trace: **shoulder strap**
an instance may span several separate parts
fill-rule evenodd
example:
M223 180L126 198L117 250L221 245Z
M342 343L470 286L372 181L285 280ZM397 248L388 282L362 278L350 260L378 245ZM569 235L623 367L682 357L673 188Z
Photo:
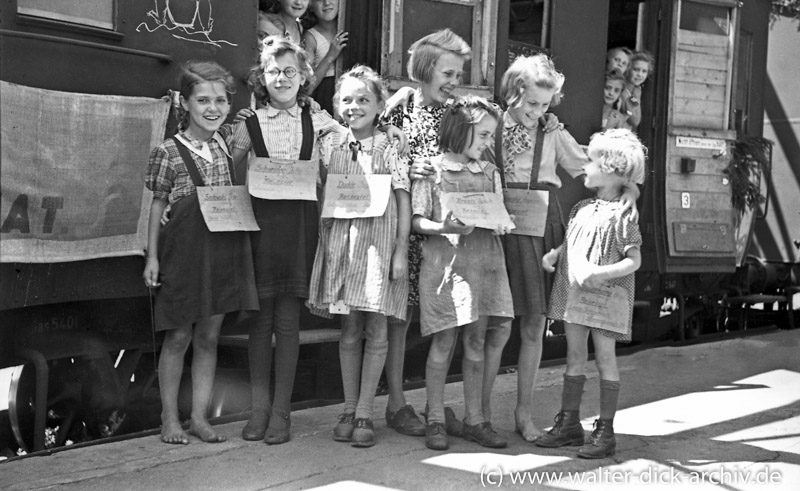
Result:
M224 138L219 138L218 142L221 146L224 145L226 151L226 156L227 164L232 185L237 185L238 183L231 152L230 148Z
M538 176L541 164L542 151L544 136L544 131L540 122L537 126L536 137L536 141L534 145L533 159L531 171L530 184L530 188L535 188L538 184Z
M251 141L252 147L257 157L269 157L269 156L257 116L255 114L245 119L245 124Z
M503 137L504 125L502 121L500 121L496 129L494 150L495 160L495 164L500 175L501 185L504 189L506 186L504 172L503 149Z
M205 186L205 184L200 174L194 159L192 158L190 150L174 135L172 138L182 159L195 187Z
M307 105L302 108L301 119L303 139L299 159L302 160L310 160L314 143L314 129L312 119L310 112L310 107Z

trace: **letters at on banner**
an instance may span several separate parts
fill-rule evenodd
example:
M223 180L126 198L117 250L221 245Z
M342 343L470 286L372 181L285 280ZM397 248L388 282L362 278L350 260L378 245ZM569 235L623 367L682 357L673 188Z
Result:
M624 334L628 331L630 311L628 293L626 289L620 286L603 286L598 288L580 287L572 284L566 304L564 320L571 323L598 328Z
M328 174L325 190L325 198L320 217L345 219L375 217L381 216L385 213L389 200L392 195L391 184L392 175L371 175L357 174L353 175L335 174Z
M470 193L455 192L442 194L443 216L449 211L453 211L453 216L466 225L473 225L479 228L494 230L501 225L513 229L515 226L506 209L501 195L491 192L484 192Z
M275 159L264 157L256 157L249 160L248 177L248 188L251 195L257 198L275 200L302 200L317 201L316 187L318 170L318 163L310 160L297 160Z
M214 232L241 231L251 231L260 230L255 219L249 194L245 186L200 186L196 188L201 211L209 231Z
M546 223L549 201L549 192L544 190L530 190L506 188L504 191L504 201L509 214L514 216L514 222L516 227L512 232L513 234L530 236L543 237Z

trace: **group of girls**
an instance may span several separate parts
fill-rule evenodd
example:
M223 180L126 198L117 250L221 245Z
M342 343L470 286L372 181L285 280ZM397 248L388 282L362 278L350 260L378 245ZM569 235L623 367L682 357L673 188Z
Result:
M633 51L625 47L617 47L609 50L607 54L604 90L604 97L602 129L624 128L636 132L641 121L642 115L641 105L642 87L654 70L654 58L648 51Z
M507 443L491 426L491 392L513 317L519 314L522 328L516 430L527 440L545 446L581 444L581 456L602 457L613 453L613 410L603 401L600 422L586 444L577 434L576 386L586 360L586 338L590 331L604 361L600 363L601 391L619 391L613 342L630 338L630 311L622 333L568 322L563 303L554 296L549 315L565 322L570 347L562 410L546 435L533 424L533 389L540 359L548 296L546 273L558 262L556 294L612 282L626 288L631 311L640 240L632 207L644 175L643 145L629 131L604 133L592 139L587 155L555 119L544 120L544 112L560 98L564 79L546 55L518 58L505 74L501 91L509 109L504 113L480 97L452 98L471 50L465 41L446 28L416 41L409 50L408 74L419 85L388 100L378 73L360 65L345 73L336 83L332 107L347 127L302 101L315 78L305 50L284 36L265 38L258 65L251 70L250 85L262 108L240 112L244 123L222 125L230 110L231 76L215 63L192 63L183 68L180 103L183 114L179 132L152 151L145 184L154 192L145 283L159 289L156 301L156 329L167 331L159 365L163 406L161 439L168 443L189 443L178 418L177 397L184 352L193 341L192 369L193 401L190 431L206 442L225 441L205 419L216 362L216 341L224 313L257 309L250 321L249 353L252 394L252 415L243 430L243 438L277 444L290 440L290 400L299 347L299 314L303 301L317 315L343 315L339 348L345 403L332 438L365 448L374 445L373 400L385 364L389 391L385 422L401 434L424 436L429 449L448 449L448 435L456 434L487 447L504 447ZM330 183L362 177L375 178L388 198L378 213L349 215L334 212L321 219L316 201L251 199L258 231L208 232L200 212L195 187L236 185L246 180L241 162L249 151L252 157L321 162L319 177L323 205L335 192ZM545 225L538 235L507 235L512 227L478 228L454 215L445 198L451 192L502 194L513 187L541 193L537 213ZM426 365L427 404L424 424L404 398L402 387L406 331L416 308L420 311L421 333L433 337ZM576 204L565 236L559 205L552 192L562 184L555 171L557 164L573 176L586 175L586 186L599 190L597 198ZM462 336L465 416L462 422L444 404L445 377L460 332ZM271 402L269 388L273 333L275 338L275 389ZM379 116L389 104L391 127L378 126ZM161 215L168 202L172 207L171 219L161 228ZM403 158L406 140L411 152Z

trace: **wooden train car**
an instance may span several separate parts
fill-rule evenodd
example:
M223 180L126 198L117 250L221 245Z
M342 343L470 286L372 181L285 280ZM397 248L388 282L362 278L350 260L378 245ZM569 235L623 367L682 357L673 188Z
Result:
M773 213L778 203L773 192L766 223L755 212L740 213L732 207L731 160L738 140L763 136L762 113L771 100L766 75L770 0L340 0L340 26L350 33L350 41L337 66L338 71L360 62L380 69L392 89L411 84L405 69L408 46L420 36L448 26L471 44L473 51L460 91L495 97L502 74L516 55L547 51L566 76L565 101L554 111L581 144L601 127L606 49L618 46L650 50L658 62L643 94L643 121L638 132L649 148L647 179L639 203L644 265L637 275L636 341L648 341L741 323L747 301L778 298L793 319L787 300L798 274L782 282L769 282L769 292L751 280L764 275L747 256L753 221L774 231L789 222ZM14 376L5 375L12 394L6 411L0 404L0 444L11 438L28 451L46 447L45 410L60 404L73 419L118 406L130 396L130 380L154 375L152 367L141 367L142 354L157 349L151 333L150 300L141 280L143 242L138 252L76 260L0 258L0 391L4 391L3 367L15 367ZM173 87L179 63L191 59L214 59L233 71L238 83L232 113L250 103L244 79L257 54L256 13L266 2L238 1L235 7L221 0L107 0L48 2L44 0L0 0L0 78L4 83L59 92L161 98ZM45 195L9 187L3 179L0 244L11 239L67 240L59 212L72 204L54 191ZM580 182L565 177L559 196L565 210L587 194ZM132 162L99 163L98 174L131 165L141 174L149 150L145 144ZM758 234L756 255L771 248L763 233ZM797 175L796 159L789 171L772 168L772 184L783 171ZM759 182L757 171L751 181L768 193L769 175ZM47 445L65 443L67 433L55 433ZM138 211L142 203L136 194L124 204ZM791 273L796 251L781 259ZM771 236L774 242L791 244L787 234ZM3 160L14 143L3 140ZM234 336L227 341L241 346L247 339ZM665 299L676 299L673 308L664 309ZM14 435L3 434L12 425Z

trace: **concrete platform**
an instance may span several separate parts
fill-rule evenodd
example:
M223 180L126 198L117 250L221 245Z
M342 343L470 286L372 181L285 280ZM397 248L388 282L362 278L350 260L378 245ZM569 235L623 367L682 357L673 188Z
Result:
M497 379L493 424L509 442L509 447L495 452L452 436L449 452L428 451L422 438L405 437L384 426L385 397L376 398L376 447L360 450L330 439L341 406L296 411L292 416L293 441L276 447L241 440L242 421L218 427L230 440L213 446L193 438L189 446L165 445L155 436L59 452L53 455L0 463L0 490L41 489L244 489L409 490L429 489L460 490L499 487L527 489L725 489L800 489L800 329L680 347L655 348L619 358L622 383L619 411L615 423L619 448L613 458L591 461L575 458L574 448L542 449L523 441L513 430L513 412L516 401L516 374L504 374ZM542 369L537 390L537 425L548 428L559 407L563 366ZM582 411L587 432L599 408L598 376L591 362ZM446 402L464 415L461 383L447 385ZM425 406L424 389L409 391L406 396L418 411Z

